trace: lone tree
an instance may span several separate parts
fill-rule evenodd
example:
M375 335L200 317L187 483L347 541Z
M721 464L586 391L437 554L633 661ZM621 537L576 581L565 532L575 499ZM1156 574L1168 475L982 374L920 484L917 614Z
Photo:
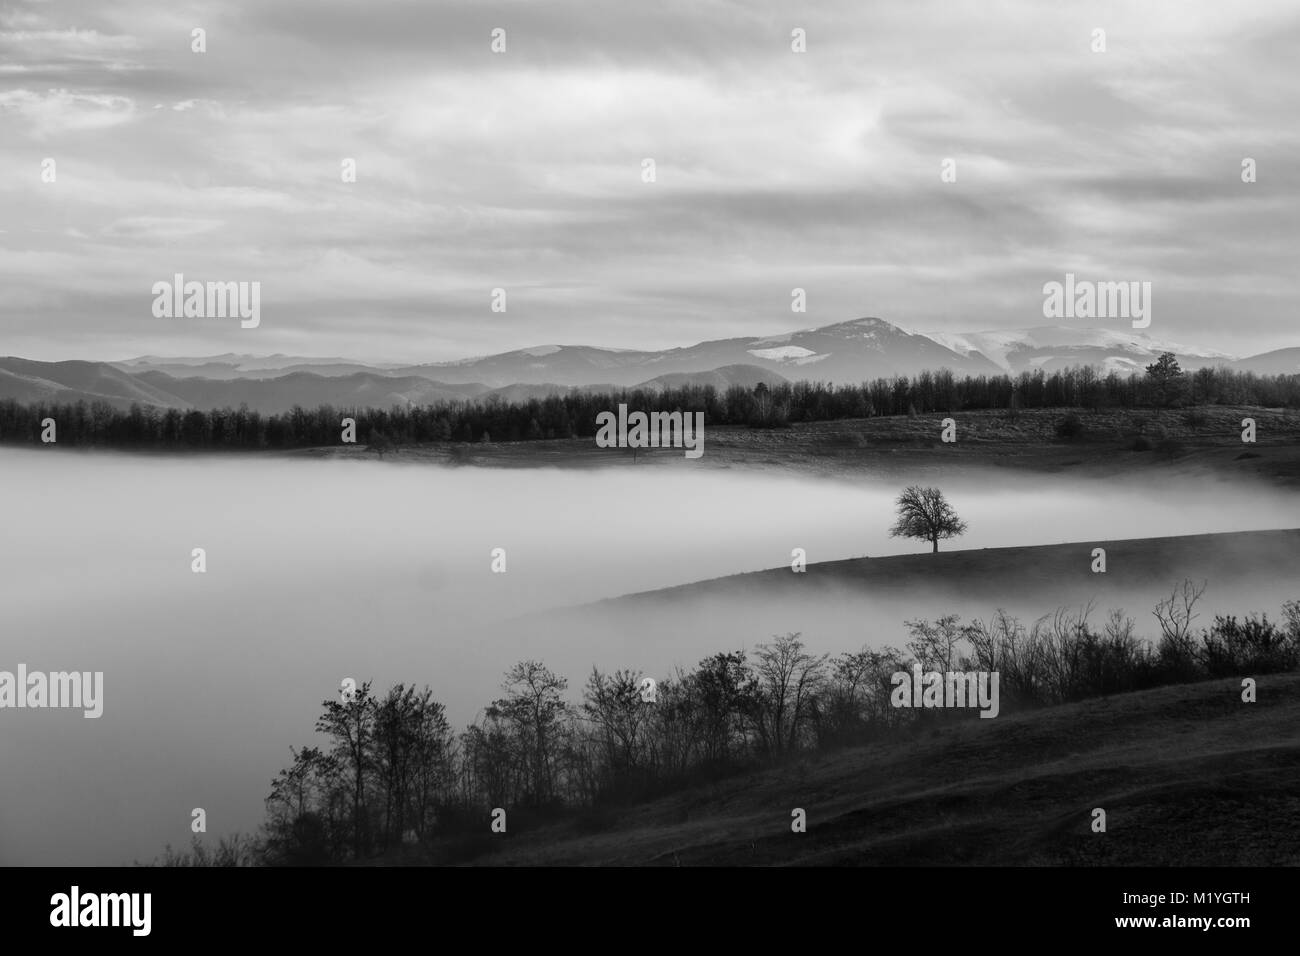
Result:
M1160 404L1165 406L1172 405L1181 398L1184 387L1185 376L1174 354L1170 352L1163 352L1155 362L1145 368L1147 378Z
M901 536L930 541L933 545L933 552L938 553L938 540L959 536L967 530L967 524L960 519L938 489L910 486L897 498L898 520L890 532L890 536Z

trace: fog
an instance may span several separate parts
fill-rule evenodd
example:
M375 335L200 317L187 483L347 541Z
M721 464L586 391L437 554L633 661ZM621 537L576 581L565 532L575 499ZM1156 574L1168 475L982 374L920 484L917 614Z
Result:
M498 694L502 672L522 656L538 658L569 678L574 701L591 666L639 668L659 677L710 654L798 630L816 652L906 641L903 618L954 612L985 617L1001 604L1031 618L1102 583L1087 577L1056 594L1008 575L1004 588L982 583L975 593L923 575L887 594L816 581L815 562L929 551L929 544L888 537L900 483L828 481L727 470L622 466L600 470L442 468L426 464L216 456L174 457L2 449L0 471L6 506L0 562L0 669L104 671L104 713L97 721L70 710L0 710L0 864L123 864L189 844L191 809L207 810L208 838L258 827L271 778L290 761L289 746L309 743L320 702L336 694L341 679L428 684L460 727ZM1290 527L1296 523L1294 499L1275 489L1209 480L1091 481L970 471L936 480L970 529L944 549L975 549ZM536 612L716 577L789 565L793 548L805 548L810 565L805 598L788 591L699 597L667 595L577 614ZM1223 580L1211 582L1206 608L1277 611L1288 564L1250 566L1219 556ZM1149 636L1150 605L1170 575L1111 567L1100 607L1121 599ZM206 549L207 573L190 571L194 548ZM505 549L506 574L491 572L494 548Z

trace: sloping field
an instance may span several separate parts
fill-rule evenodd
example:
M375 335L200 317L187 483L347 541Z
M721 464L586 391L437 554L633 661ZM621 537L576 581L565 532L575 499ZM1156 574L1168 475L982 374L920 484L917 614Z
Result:
M1066 706L918 729L910 739L822 756L675 795L639 807L601 815L599 833L589 821L497 836L499 850L475 861L483 864L636 865L1300 865L1300 674L1259 677L1257 703L1242 703L1240 680L1216 680L1109 697ZM806 810L807 833L791 833L791 810ZM1106 833L1091 832L1092 810L1099 807L1107 813Z
M859 594L895 595L908 591L986 596L992 601L1008 593L1041 593L1062 604L1093 596L1105 607L1109 595L1148 584L1164 587L1183 579L1208 579L1216 591L1265 580L1295 580L1295 593L1286 596L1300 598L1300 580L1292 572L1300 563L1300 529L1188 535L1005 548L957 550L812 563L803 574L793 574L789 566L741 574L617 598L595 605L602 608L623 607L630 611L647 602L660 606L705 597L809 596L809 592L850 590ZM1097 547L1106 550L1106 573L1094 573L1092 553ZM960 548L955 542L943 542L942 548Z

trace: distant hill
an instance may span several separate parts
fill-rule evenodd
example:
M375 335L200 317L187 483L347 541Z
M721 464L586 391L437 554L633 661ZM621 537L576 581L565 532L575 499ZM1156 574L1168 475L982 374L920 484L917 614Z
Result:
M159 371L176 378L197 377L227 380L245 378L266 378L289 374L298 371L306 371L319 375L339 376L364 372L383 374L392 366L371 364L340 358L316 358L282 355L258 356L247 354L226 353L221 355L199 358L143 356L124 361L109 363L122 370L130 372Z
M589 345L545 345L457 361L408 365L368 364L346 359L224 354L205 358L162 358L145 356L114 364L125 371L159 370L176 377L263 378L303 371L336 377L363 372L395 377L417 376L445 384L483 384L492 389L520 385L543 385L553 389L607 385L631 387L673 375L702 374L733 366L755 367L791 380L816 380L855 384L864 380L948 368L958 375L1056 369L1072 365L1092 365L1105 371L1140 372L1164 351L1174 352L1185 369L1221 364L1259 371L1295 371L1300 362L1300 349L1284 349L1240 361L1223 352L1151 338L1138 331L1054 326L961 333L925 333L907 330L878 318L864 318L767 337L744 337L706 341L690 346L659 351L612 349Z
M910 332L880 318L863 318L774 336L719 339L661 351L609 349L585 345L546 345L457 361L414 365L373 365L338 357L262 356L230 353L207 357L139 357L119 362L36 362L13 358L0 359L0 397L22 401L100 399L122 405L130 402L180 408L247 404L266 413L327 403L347 407L369 404L387 405L497 396L504 401L526 401L578 388L589 391L640 387L653 390L690 384L720 388L808 380L846 384L947 369L957 377L1054 370L1082 364L1125 374L1142 371L1164 351L1173 352L1186 370L1218 365L1269 374L1300 371L1300 348L1287 348L1240 360L1224 353L1156 340L1127 330L1052 327L950 334Z
M636 388L651 391L659 391L669 388L681 388L691 386L711 386L720 391L736 385L751 389L761 383L772 387L789 381L776 372L752 365L731 365L705 372L693 373L673 373L662 375L638 384Z
M384 407L409 403L420 404L473 398L487 391L482 385L444 385L419 377L389 377L372 371L332 377L298 371L271 378L176 378L155 369L131 374L107 363L79 362L47 363L5 357L0 360L0 397L25 403L44 402L104 401L123 410L134 403L161 408L215 408L245 405L267 414L287 411L298 405L307 408L328 404L340 407Z
M162 407L183 407L185 402L147 380L120 370L106 363L81 361L39 362L18 358L0 358L0 398L26 403L45 401L73 402L102 400L119 407L128 407L132 402Z
M298 405L307 408L328 404L340 407L388 407L392 405L423 404L472 398L487 390L481 385L448 386L415 376L391 377L372 372L356 373L333 377L298 371L273 378L250 378L224 381L199 378L172 378L159 371L139 373L138 378L175 397L189 407L209 408L230 406L237 407L242 403L265 413L284 412Z
M1250 371L1260 374L1300 374L1300 346L1276 350L1234 362L1234 367L1243 371Z
M371 371L332 375L296 370L270 377L249 376L234 378L179 377L154 369L129 373L107 363L78 362L46 363L7 358L0 360L0 397L23 402L68 402L101 400L123 409L132 404L178 409L236 407L242 404L266 414L287 412L295 406L311 408L327 404L342 408L373 407L496 398L509 403L520 403L579 388L585 392L616 392L626 387L608 383L579 387L553 384L519 384L493 389L478 383L446 384L415 375L397 376ZM752 366L732 366L707 372L664 376L633 386L651 391L688 385L710 385L722 390L736 383L750 389L761 381L773 386L785 380L780 375Z

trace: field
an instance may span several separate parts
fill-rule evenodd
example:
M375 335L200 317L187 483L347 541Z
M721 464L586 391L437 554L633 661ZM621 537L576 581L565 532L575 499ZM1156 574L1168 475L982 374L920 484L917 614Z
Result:
M505 443L444 443L407 447L388 457L395 461L419 461L497 467L557 467L642 466L774 468L824 477L851 477L856 474L912 475L977 464L1047 473L1068 472L1085 477L1162 470L1186 473L1204 470L1272 478L1292 487L1300 487L1300 415L1289 411L1241 406L1213 406L1174 410L1074 409L1083 430L1074 440L1058 437L1057 427L1070 411L1058 409L1025 410L1012 417L1003 411L868 418L799 424L777 430L706 426L704 456L691 462L678 449L625 450L600 449L591 438ZM364 445L309 449L294 454L327 457L375 457ZM941 421L948 416L956 421L956 442L940 441ZM1256 443L1243 443L1241 421L1247 417L1256 420Z

